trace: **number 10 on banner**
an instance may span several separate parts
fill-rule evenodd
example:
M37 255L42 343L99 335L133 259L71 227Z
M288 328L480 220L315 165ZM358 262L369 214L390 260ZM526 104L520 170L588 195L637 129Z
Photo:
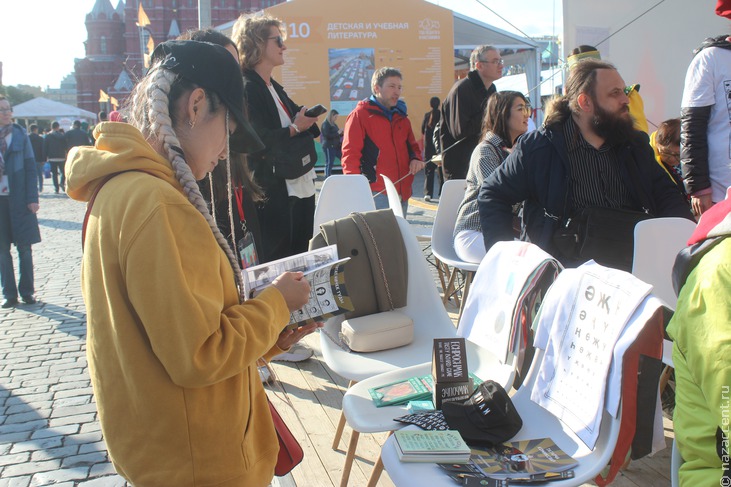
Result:
M305 22L297 23L293 22L288 24L288 36L291 38L309 38L311 31L309 23Z

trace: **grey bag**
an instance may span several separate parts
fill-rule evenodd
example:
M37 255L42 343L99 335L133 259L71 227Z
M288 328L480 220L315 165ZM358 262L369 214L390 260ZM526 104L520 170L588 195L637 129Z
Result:
M319 248L336 243L339 257L350 257L351 259L344 267L345 279L350 297L354 306L354 311L345 314L345 318L349 319L404 307L407 303L408 267L406 252L398 222L390 209L358 213L353 213L347 217L325 223L320 226L321 231L310 242L310 249Z

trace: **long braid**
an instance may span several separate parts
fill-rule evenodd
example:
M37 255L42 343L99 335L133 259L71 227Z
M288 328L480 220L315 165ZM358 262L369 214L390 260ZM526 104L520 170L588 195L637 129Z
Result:
M150 101L149 109L150 131L160 139L181 185L189 201L204 217L208 223L219 245L224 251L227 256L232 269L239 292L239 301L243 301L243 280L237 260L226 239L221 233L215 221L209 211L206 202L202 196L192 171L186 162L180 150L181 145L173 128L169 112L169 95L172 84L176 75L163 69L158 69L151 81L148 94Z
M216 206L214 196L214 188L213 177L212 172L208 174L209 192L211 200L210 206L213 219L217 221Z
M238 251L236 244L236 234L234 226L233 206L232 201L232 178L230 158L228 156L225 162L226 166L226 177L227 183L226 187L227 191L228 211L229 222L231 231L231 238L235 251ZM226 123L226 127L228 131L228 116L227 114ZM243 197L241 203L243 206ZM227 149L227 155L229 152Z

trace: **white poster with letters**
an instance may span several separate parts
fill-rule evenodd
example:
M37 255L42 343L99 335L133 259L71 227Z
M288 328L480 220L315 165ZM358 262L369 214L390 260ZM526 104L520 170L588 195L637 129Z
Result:
M592 262L577 269L564 271L553 285L560 287L548 294L553 296L544 303L536 335L535 346L546 350L540 372L531 394L532 400L558 417L581 438L588 447L593 448L597 438L604 402L607 379L616 343L635 311L653 288L628 273L599 266Z

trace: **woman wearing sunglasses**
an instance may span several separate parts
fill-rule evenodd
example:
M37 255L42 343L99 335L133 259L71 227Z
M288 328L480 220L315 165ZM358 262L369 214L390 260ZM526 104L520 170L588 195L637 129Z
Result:
M514 91L501 91L492 95L488 101L483 121L481 141L473 151L467 175L465 196L459 208L454 231L454 247L459 258L468 262L480 263L486 253L483 235L481 229L477 201L478 193L483 182L508 156L518 137L528 131L528 122L531 111L530 105L522 93Z
M265 202L257 207L262 239L262 248L258 255L262 263L306 251L312 234L315 204L315 168L295 179L286 179L275 172L275 156L273 148L288 148L297 137L319 137L320 131L316 123L317 118L305 116L305 109L292 101L279 83L272 79L271 75L274 68L284 64L284 53L288 47L284 44L285 26L277 19L266 15L240 16L233 28L233 39L238 48L244 81L248 114L253 127L266 146L263 151L250 155L249 162L257 184L264 190Z

